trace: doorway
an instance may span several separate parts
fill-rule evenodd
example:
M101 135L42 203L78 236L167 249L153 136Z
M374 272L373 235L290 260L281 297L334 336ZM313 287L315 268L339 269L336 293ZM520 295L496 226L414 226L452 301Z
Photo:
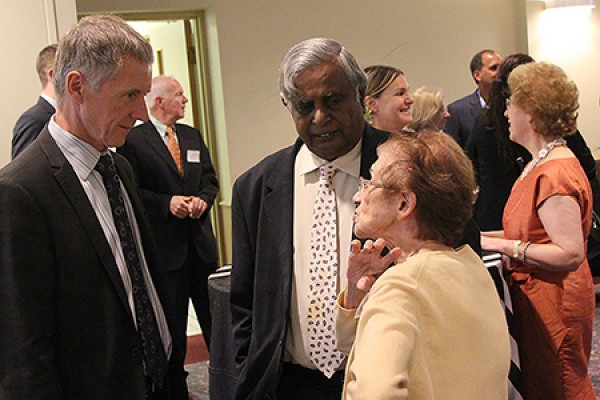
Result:
M154 53L153 76L166 75L175 77L181 84L185 93L189 100L185 117L180 122L197 128L201 133L210 153L222 191L229 179L228 172L223 166L228 164L227 160L220 160L224 152L217 149L217 141L211 95L208 54L206 40L205 16L202 11L182 13L152 13L118 14L151 43ZM229 252L226 247L228 242L225 237L228 230L224 228L224 219L220 193L218 194L211 211L211 216L219 250L219 256L222 264L230 263Z

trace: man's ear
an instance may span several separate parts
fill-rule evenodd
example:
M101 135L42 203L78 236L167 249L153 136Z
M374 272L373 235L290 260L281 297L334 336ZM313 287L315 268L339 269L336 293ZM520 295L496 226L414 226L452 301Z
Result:
M473 78L474 78L476 82L480 82L481 78L481 71L479 70L475 70L477 71L473 72Z
M67 94L77 102L82 103L84 98L84 93L86 89L86 86L89 86L84 77L79 71L72 71L67 74L65 86L65 90Z
M284 97L283 94L280 94L280 99L281 101L284 106L285 107L289 110L290 108L288 106L289 104Z

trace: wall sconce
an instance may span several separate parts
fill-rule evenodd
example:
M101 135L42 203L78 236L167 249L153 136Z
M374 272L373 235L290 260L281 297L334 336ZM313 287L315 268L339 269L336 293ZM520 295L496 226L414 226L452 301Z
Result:
M595 7L594 0L546 0L545 8L548 9L554 8L575 7L585 7L591 9Z

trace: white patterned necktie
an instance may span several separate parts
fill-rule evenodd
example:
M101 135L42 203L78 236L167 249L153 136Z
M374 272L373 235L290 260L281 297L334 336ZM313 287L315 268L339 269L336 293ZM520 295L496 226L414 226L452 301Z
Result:
M337 299L338 260L337 223L337 210L335 194L332 182L336 170L331 163L320 166L320 175L315 203L313 210L313 223L311 233L311 250L312 254L309 271L310 280L309 287L308 325L309 343L309 357L316 367L329 378L333 375L343 360L344 356L336 347L336 342L334 326L334 310Z

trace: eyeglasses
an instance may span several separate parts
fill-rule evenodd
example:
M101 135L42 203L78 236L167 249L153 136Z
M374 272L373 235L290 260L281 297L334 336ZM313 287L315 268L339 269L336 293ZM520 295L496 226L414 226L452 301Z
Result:
M511 99L509 98L508 97L505 101L506 108L508 109L511 105Z
M383 185L374 183L370 180L364 179L363 177L359 177L358 191L361 192L361 191L368 192L376 188L385 189L395 191L399 191L401 190L390 186Z

